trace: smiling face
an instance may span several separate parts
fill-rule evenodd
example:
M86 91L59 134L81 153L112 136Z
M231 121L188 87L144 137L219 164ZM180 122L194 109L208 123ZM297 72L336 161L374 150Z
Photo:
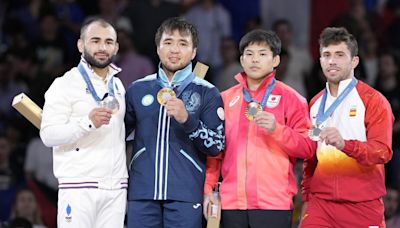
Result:
M83 55L85 59L92 67L101 69L107 67L112 61L118 50L117 36L115 30L111 26L102 24L98 22L94 22L87 27L84 33L78 41L78 49Z
M168 77L172 77L176 71L180 70L186 67L196 55L196 49L193 45L192 37L189 32L187 34L179 32L179 30L174 30L171 32L164 32L161 37L159 45L157 48L157 52L161 62L163 68Z
M279 65L280 59L279 55L273 56L273 53L268 45L264 42L260 43L250 43L244 50L242 55L240 59L241 64L249 80L256 81L261 81L269 74Z
M321 47L321 52L320 61L321 67L328 82L329 83L337 85L340 81L352 78L354 74L354 70L358 64L359 60L358 56L352 56L350 51L348 47L345 42L341 42L337 44L331 44L325 47Z

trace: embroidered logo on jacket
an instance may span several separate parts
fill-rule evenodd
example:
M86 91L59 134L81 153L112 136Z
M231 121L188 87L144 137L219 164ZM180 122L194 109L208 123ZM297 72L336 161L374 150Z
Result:
M229 107L231 107L236 104L240 97L241 96L237 96L231 100L229 104Z
M272 95L272 94L268 97L267 106L269 108L273 108L277 106L279 104L281 97L280 95Z
M190 91L185 91L182 95L182 99L185 104L185 106L188 112L195 112L200 106L201 102L201 98L199 93Z
M357 111L356 106L354 106L350 108L349 115L351 117L355 117L357 115Z

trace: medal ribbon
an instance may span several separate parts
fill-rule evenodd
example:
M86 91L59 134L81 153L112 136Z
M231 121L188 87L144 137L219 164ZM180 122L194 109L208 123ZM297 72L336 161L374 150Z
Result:
M82 63L79 63L78 68L79 71L87 85L90 92L95 101L99 102L109 95L114 97L114 85L113 80L114 76L111 77L108 84L108 94L107 92L103 99L102 99L98 96L92 83Z
M347 86L339 95L336 100L332 103L328 109L324 113L327 96L327 88L325 88L321 102L320 106L319 107L316 120L316 124L317 126L324 122L334 111L345 98L351 91L355 86L357 83L357 81L354 77L351 82Z
M192 73L187 77L178 85L170 85L166 83L159 78L158 81L160 86L163 88L167 87L168 88L174 89L176 93L176 97L179 97L180 95L184 90L194 79L196 77L195 74Z
M264 108L267 102L268 98L270 95L276 83L276 79L274 77L269 84L267 88L264 93L261 103L251 97L250 92L245 88L243 88L243 92L244 98L248 103L253 102L255 102L261 105L261 106L264 111Z

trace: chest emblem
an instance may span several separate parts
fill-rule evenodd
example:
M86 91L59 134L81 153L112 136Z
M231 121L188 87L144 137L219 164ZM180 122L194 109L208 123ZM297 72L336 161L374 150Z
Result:
M356 106L354 106L350 108L349 113L349 117L355 117L357 114L357 110Z
M268 97L267 106L269 108L275 108L279 104L281 97L280 95L272 95L272 94Z
M185 91L182 95L182 99L185 104L185 106L188 112L192 112L192 113L196 111L200 106L201 102L201 98L199 93L195 92L191 93L191 91Z

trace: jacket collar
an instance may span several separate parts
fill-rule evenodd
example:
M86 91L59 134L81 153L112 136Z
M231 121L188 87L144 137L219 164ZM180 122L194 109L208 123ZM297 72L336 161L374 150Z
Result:
M274 70L264 78L262 83L261 84L256 91L252 91L257 93L260 91L264 91L267 87L271 80L275 77L276 71ZM239 83L240 84L245 88L250 91L247 85L247 76L245 72L241 72L236 75L235 78Z

